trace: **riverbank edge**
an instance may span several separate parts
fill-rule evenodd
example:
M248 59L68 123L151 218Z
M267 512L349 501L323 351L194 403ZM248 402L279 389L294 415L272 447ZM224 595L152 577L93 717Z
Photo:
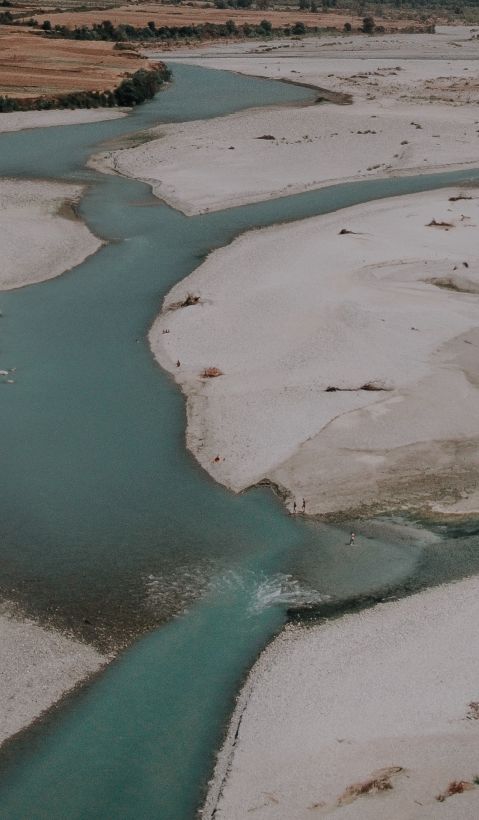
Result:
M335 177L310 186L302 184L290 185L281 190L271 192L266 195L262 194L245 196L234 196L231 200L223 201L219 204L205 208L199 208L191 205L181 198L160 190L161 183L139 176L132 176L114 168L110 164L107 156L100 154L96 154L88 161L88 167L105 174L117 175L127 179L133 179L149 186L154 196L161 202L188 217L193 217L213 213L217 213L256 204L268 202L283 198L321 190L325 188L363 182L379 182L399 177L404 178L415 176L426 176L430 174L467 171L477 168L477 160L464 163L455 163L424 167L412 167L398 170L394 170L389 173L372 176L357 175L348 177ZM125 150L136 147L131 145L127 147L115 150ZM150 141L157 139L153 136Z
M0 605L0 631L3 640L14 644L13 652L7 649L9 662L2 667L2 698L6 697L9 708L13 699L18 699L18 705L13 705L14 722L21 725L13 730L3 727L0 736L0 768L2 758L9 753L10 744L45 721L70 698L99 677L118 655L117 651L101 651L92 643L80 639L67 630L59 629L35 619L24 612L19 604L3 600ZM13 688L10 663L19 665ZM18 659L15 655L16 633L22 636L22 642L18 648ZM55 680L57 690L51 699L51 688L48 684L50 675L51 681ZM7 725L13 719L5 707L4 717ZM22 663L27 664L29 678L25 679Z
M46 707L32 720L17 731L0 741L0 775L3 767L10 759L12 754L24 743L30 743L37 733L41 731L64 709L75 702L79 696L85 695L88 691L118 659L118 653L113 652L105 656L104 662L94 671L90 672L80 679L71 687L65 690L61 696ZM58 634L66 635L58 629Z
M443 593L443 597L457 589L459 594L464 585L474 585L477 589L479 585L479 576L465 577L405 592L398 590L391 598L391 592L382 597L366 601L356 608L352 605L344 608L336 614L323 617L319 615L303 622L299 619L287 622L279 632L273 635L261 652L245 677L236 697L235 706L225 732L222 744L217 754L212 776L208 783L206 795L203 803L198 810L197 816L203 820L215 820L230 775L233 769L235 753L237 749L242 723L254 691L261 689L263 676L271 672L271 666L281 654L284 640L293 641L305 632L316 632L329 623L362 612L367 612L373 617L380 617L382 608L387 608L387 613L393 616L400 615L400 605L406 601L415 602L427 601L428 596Z
M114 109L103 108L91 109L54 109L43 111L25 111L0 113L0 135L41 128L81 125L123 118L129 114L131 109L119 107Z
M8 97L0 98L0 102L3 106L1 113L12 113L69 109L114 108L140 104L156 95L171 77L171 72L163 61L159 61L155 65L144 69L140 69L124 78L114 89L105 91L77 91L68 93L28 98Z
M0 284L0 293L5 293L23 288L41 284L70 272L81 265L89 258L97 253L105 246L109 244L109 240L95 233L83 218L80 211L82 201L92 187L92 183L82 182L62 181L44 177L38 178L7 176L0 178L0 184L17 183L23 187L31 185L33 189L42 185L60 188L71 188L73 193L60 197L55 211L50 213L48 209L48 200L45 200L46 217L50 216L53 221L60 220L72 222L82 230L84 234L83 249L77 260L69 264L68 255L64 255L61 246L56 255L66 267L59 266L59 269L52 273L50 271L40 278L29 277L9 285ZM43 200L40 196L34 199L35 207L41 207ZM23 262L20 251L17 261L17 267L22 268Z
M262 667L268 654L274 651L274 644L285 632L293 630L300 626L304 629L314 629L324 623L333 620L338 620L347 615L374 608L392 598L389 590L386 595L370 597L357 602L350 601L333 614L324 615L313 613L303 620L301 614L294 613L294 620L289 620L269 639L240 683L236 694L234 708L224 733L222 742L217 753L212 775L207 785L206 796L197 813L200 820L214 820L217 809L232 766L242 721L253 691L261 675ZM412 597L435 587L427 587L411 592L406 590L402 595L399 590L395 594L394 601Z
M171 201L155 193L154 188L155 183L147 179L132 177L118 170L110 164L109 159L112 153L137 147L145 142L153 141L157 138L154 133L158 129L170 123L161 123L146 129L141 129L118 140L107 141L102 144L106 147L110 146L108 151L95 152L89 158L85 166L102 174L118 176L127 179L133 179L150 187L153 194L159 201L187 216L194 216L201 212L189 213L182 209L180 200L175 205L175 198L171 196ZM267 105L259 105L241 109L238 113L246 113L256 111L266 111L281 108L298 108L311 107L323 102L315 97L301 101L278 102ZM342 95L314 85L295 81L287 79L271 81L287 84L307 89L312 91L339 97L348 95ZM265 81L269 79L259 75L245 75L238 71L230 71L230 73L242 78L249 76L253 79ZM165 82L165 88L174 81L174 74L171 70L171 79ZM229 117L232 113L212 117L216 119L223 119ZM330 102L338 104L349 104L349 101L341 102L331 99ZM228 208L219 207L217 211L228 210ZM237 207L242 207L239 200ZM210 69L222 71L224 69ZM172 123L177 126L180 123ZM133 139L137 136L137 142ZM125 140L128 144L123 144Z
M191 207L182 199L158 190L158 185L151 180L139 177L131 177L113 169L107 171L102 169L102 160L97 164L94 158L95 163L88 166L102 172L121 176L127 179L133 179L137 182L142 182L150 187L153 194L159 201L188 217L192 217L232 210L250 205L255 205L265 202L272 202L277 199L320 191L324 188L332 188L336 185L348 185L359 182L381 182L399 177L427 176L431 174L452 173L477 168L477 160L469 163L451 163L451 165L430 165L426 168L406 168L383 175L372 177L358 176L328 179L318 185L307 186L302 184L294 185L280 191L275 191L265 196L261 195L244 197L233 197L228 203L203 209Z

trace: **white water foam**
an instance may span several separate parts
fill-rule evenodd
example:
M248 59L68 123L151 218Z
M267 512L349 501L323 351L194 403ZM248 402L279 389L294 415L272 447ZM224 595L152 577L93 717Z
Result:
M247 571L243 572L231 570L214 578L209 585L209 589L217 593L236 595L240 593L246 596L248 614L254 615L272 606L287 607L292 605L315 604L322 602L328 597L311 588L305 587L290 574L280 573L269 575L261 572Z
M178 565L173 571L160 575L150 574L144 578L145 592L145 597L150 607L155 610L174 611L178 614L184 614L193 601L204 595L209 586L209 580L212 571L211 566L207 565Z
M229 598L232 602L243 598L247 616L253 616L273 606L286 607L321 603L329 597L303 585L290 574L280 573L270 574L249 570L228 570L212 577L212 567L208 565L179 565L173 572L162 575L149 575L144 578L146 600L152 609L173 612L179 615L185 613L193 601L206 597Z
M289 574L283 574L279 573L271 577L266 577L258 583L255 592L249 611L257 612L271 606L278 606L285 607L294 605L297 606L307 604L317 604L325 600L328 596L320 594L317 590L303 586L299 581Z

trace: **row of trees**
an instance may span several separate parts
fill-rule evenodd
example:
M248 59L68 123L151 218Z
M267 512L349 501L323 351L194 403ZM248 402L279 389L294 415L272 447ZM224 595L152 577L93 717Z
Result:
M247 9L251 8L253 4L253 0L215 0L215 7L221 9L230 8L243 9ZM255 4L257 8L264 9L270 6L269 0L258 0Z
M301 35L308 31L318 31L317 27L308 27L300 21L291 26L274 29L270 20L263 20L257 25L245 23L238 27L233 20L228 20L224 24L206 23L199 25L188 25L175 27L165 26L156 27L155 22L151 21L145 27L136 27L129 25L114 26L111 21L107 20L89 27L83 26L74 28L58 25L52 26L49 20L45 20L41 26L42 30L50 36L78 40L103 40L117 42L160 40L196 39L201 40L223 38L236 36L243 37L266 37L274 35Z
M33 110L37 110L112 107L132 107L152 98L160 89L164 82L170 79L171 73L165 64L159 64L158 68L149 71L142 69L136 72L129 78L124 79L116 89L103 92L97 91L82 91L46 97L22 99L0 96L0 113Z

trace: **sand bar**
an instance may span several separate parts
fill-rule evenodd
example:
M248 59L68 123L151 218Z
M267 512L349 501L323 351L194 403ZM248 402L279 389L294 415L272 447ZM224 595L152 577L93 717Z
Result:
M90 675L98 671L111 657L101 655L93 648L58 633L39 626L30 620L19 619L9 614L6 604L1 606L0 615L0 743L26 726L57 701L68 691Z
M50 279L79 264L103 244L76 216L74 209L84 190L84 186L53 182L12 179L0 179L0 229L2 233L2 264L0 274L0 290L7 290Z
M273 108L234 114L228 117L157 127L153 132L156 138L133 148L104 153L101 160L117 173L148 182L156 196L188 215L218 210L296 193L346 181L354 181L400 173L418 173L479 165L478 129L467 108L456 108L453 119L447 106L438 104L427 109L417 103L404 106L385 105L379 113L377 102L362 101L350 106L323 105L304 108Z
M250 110L210 120L159 126L149 132L151 139L133 147L99 154L96 165L149 183L155 195L189 215L231 207L347 181L474 166L479 163L479 115L475 109L479 99L479 65L476 41L465 27L446 35L387 35L380 37L309 38L301 42L274 42L267 44L232 44L227 57L224 46L214 46L194 52L184 50L173 59L208 67L303 83L343 95L353 103L347 106L329 102L301 107L289 106Z
M84 124L119 118L126 115L125 110L100 108L101 109L91 109L32 111L5 113L0 113L0 133L12 132L21 130L69 125Z
M262 820L297 820L335 816L352 820L416 820L423 818L474 820L479 814L479 787L437 801L453 780L471 782L476 775L479 749L478 693L479 667L476 626L479 615L479 582L476 578L441 587L312 627L291 626L266 649L251 672L232 722L227 741L221 754L204 815L217 820L243 820L251 815ZM392 788L357 796L357 789L345 794L353 784L364 783L382 769Z
M476 237L479 215L478 190L453 188L373 202L291 224L245 233L226 248L213 252L203 264L166 296L162 313L150 331L150 343L159 363L173 374L187 396L188 425L187 444L201 464L217 480L238 492L266 478L283 488L289 508L305 496L309 514L372 513L394 509L428 509L431 504L456 504L476 489L479 476L479 300L479 260ZM179 308L189 294L199 298L196 304ZM207 368L217 368L221 375L203 378Z

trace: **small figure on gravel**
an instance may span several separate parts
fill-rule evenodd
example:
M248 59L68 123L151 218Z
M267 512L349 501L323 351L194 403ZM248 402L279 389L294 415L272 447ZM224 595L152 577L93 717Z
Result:
M176 363L176 367L179 368L181 365L179 358Z
M306 509L306 502L304 497L302 500L302 512L305 513Z
M355 542L355 537L356 537L354 532L351 532L350 537L349 546L353 546Z
M293 505L293 514L296 514L297 510L296 500L295 502L294 500Z

